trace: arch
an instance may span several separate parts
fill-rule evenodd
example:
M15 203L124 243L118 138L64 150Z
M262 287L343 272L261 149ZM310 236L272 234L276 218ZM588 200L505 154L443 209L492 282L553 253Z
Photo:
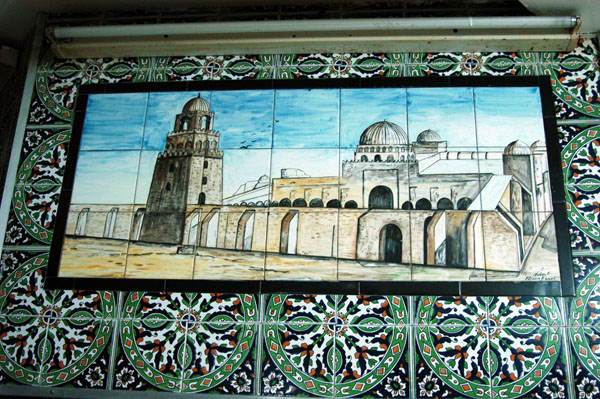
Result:
M202 141L198 140L200 141L197 141L196 146L196 150L199 151L202 149Z
M238 223L235 248L238 250L251 250L253 237L255 214L255 210L246 210L239 219Z
M199 195L198 201L198 205L204 205L206 202L206 194L203 192L202 191Z
M377 186L372 189L369 195L369 208L374 209L393 209L393 194L390 188L383 186Z
M183 143L181 142L176 145L176 149L180 150L183 149Z
M169 168L169 172L172 173L175 171L175 167L174 163L170 163Z
M415 208L418 210L431 210L432 208L431 202L425 198L420 198L416 203Z
M201 130L206 130L207 128L207 123L208 119L206 115L201 118Z
M209 141L207 140L205 140L203 146L204 150L207 151L210 149L209 145Z
M145 214L145 208L138 208L135 213L134 216L131 230L130 235L130 239L136 241L140 239L141 230Z
M87 222L88 214L90 210L90 208L84 208L79 212L78 216L75 230L74 234L77 235L84 235L86 234Z
M454 206L451 200L445 197L442 197L437 203L437 209L442 210L450 210L454 209Z
M345 203L345 208L350 209L357 209L358 207L356 201L352 200L350 200Z
M166 146L166 150L169 151L173 150L174 147L173 147L172 143L168 143Z
M341 204L339 200L337 199L332 199L328 201L326 205L327 208L340 208L341 206Z
M169 182L167 182L165 187L165 191L171 191L171 183Z
M282 221L281 227L280 242L280 253L287 254L296 254L297 250L298 221L298 210L293 210L288 212L285 216Z
M377 153L374 157L374 161L377 162L381 162L382 160L380 155L378 154Z
M271 201L269 205L273 207L275 207L279 206L279 202L275 200Z
M202 183L203 185L207 184L207 176L203 176L202 179Z
M193 145L191 141L187 141L185 145L185 149L189 151L191 151L193 149Z
M457 209L462 210L467 210L471 204L472 202L472 200L471 199L467 197L462 197L464 198L460 198L457 203Z
M414 209L413 205L411 201L406 201L402 204L401 208L404 210L409 210Z
M292 205L291 200L287 198L285 198L280 201L279 202L279 206L282 207L291 207Z
M306 200L303 198L298 198L294 200L292 205L295 207L306 207L307 205Z
M216 208L211 210L207 216L203 219L202 224L200 242L200 246L211 247L217 247L218 229L220 211Z
M405 162L405 157L403 154L400 158L401 162Z
M369 150L369 152L374 152L375 151L374 147L370 147Z
M212 139L210 147L212 150L216 150L217 148L217 143L214 139L213 141Z
M385 262L402 263L402 233L400 228L394 224L387 224L380 230L379 251L379 260Z
M390 153L387 157L386 161L389 162L393 162L394 160L394 156L391 154Z
M119 209L118 207L112 207L110 211L108 213L105 222L103 237L108 238L110 238L114 236L114 232L116 224L117 217Z
M189 119L187 118L182 118L181 122L182 124L182 130L187 131L189 127Z
M324 206L323 201L319 198L315 198L309 201L309 207L314 207L312 208L318 207L322 207Z
M190 225L188 237L188 245L197 245L198 238L198 234L201 224L201 212L199 211L194 214L194 215L191 220Z
M368 157L366 155L362 155L360 159L362 162L366 162L368 161Z

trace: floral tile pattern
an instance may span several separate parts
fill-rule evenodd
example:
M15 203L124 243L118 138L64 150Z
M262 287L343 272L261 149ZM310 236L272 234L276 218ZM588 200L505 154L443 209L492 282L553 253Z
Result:
M571 53L392 53L155 57L57 60L47 51L38 69L6 232L5 245L20 247L3 249L0 288L0 383L121 390L151 390L236 395L350 397L477 398L481 397L592 398L600 396L599 317L600 268L596 254L600 249L599 123L586 121L600 118L600 72L597 42L585 39ZM577 292L563 311L555 298L521 297L389 297L306 295L249 295L127 292L119 305L116 292L84 291L44 291L43 284L48 254L42 250L50 245L70 134L77 91L81 84L127 82L152 82L243 79L281 79L425 76L474 76L479 75L550 75L557 118L563 120L558 129L567 194L566 198Z
M568 383L564 377L567 369L563 346L563 330L559 327L549 327L541 328L529 326L530 327L515 327L494 329L490 330L490 357L489 361L492 374L493 396L510 398L519 395L529 394L530 397L567 397L568 391Z

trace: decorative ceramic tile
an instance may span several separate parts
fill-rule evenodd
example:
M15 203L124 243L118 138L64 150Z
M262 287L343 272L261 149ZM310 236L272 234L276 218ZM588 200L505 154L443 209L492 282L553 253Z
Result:
M1 268L1 275L3 279L13 272L18 268L29 260L33 257L40 254L37 252L28 252L7 250L3 250L2 253L0 262Z
M28 315L25 313L12 315L0 316L0 368L4 377L0 384L13 384L38 385L41 368L47 358L48 350L47 329L41 318Z
M573 367L574 371L573 382L576 397L584 399L595 399L600 393L600 382L597 378L598 372L598 362L590 363L587 365L582 365L578 360Z
M185 295L189 298L190 308L190 313L194 315L193 321L205 323L221 323L251 324L259 322L260 315L256 296L247 294L229 294L215 293L209 294L189 293Z
M490 324L499 327L550 326L558 326L563 324L560 316L561 312L556 299L551 297L523 297L516 296L512 297L490 297L489 310L489 318Z
M566 352L563 346L564 339L563 330L559 327L538 328L531 326L523 327L500 328L490 331L490 340L489 357L494 397L505 398L511 398L527 394L533 397L568 397L568 384L565 378L567 373Z
M150 319L126 319L119 322L117 328L119 334L115 356L114 377L112 389L119 390L154 391L164 391L179 392L185 366L184 362L185 340L187 329L185 325L177 321L157 317Z
M600 268L597 267L588 273L586 277L581 281L577 287L577 292L576 297L569 301L570 306L570 310L567 321L567 325L572 326L594 326L600 324L600 311L596 310L600 307Z
M65 318L66 314L62 313L63 309L55 306L53 317L43 317L42 321L47 325L47 333L46 360L43 365L40 376L40 386L51 386L78 387L94 389L106 389L109 376L109 366L112 340L112 336L116 329L113 320L92 319L79 315L81 311L71 314L75 318Z
M265 325L264 330L261 394L271 396L331 396L334 391L334 380L340 354L335 342L336 330L328 324L315 324L305 321L288 323L276 323Z
M536 75L536 64L534 60L534 53L528 52L524 53L510 52L495 52L491 53L469 53L470 57L463 60L470 70L472 76L486 75L497 76L516 75L514 76L532 75Z
M186 326L187 330L183 350L183 363L185 367L182 385L182 392L198 392L249 395L254 394L255 360L256 347L255 342L257 338L258 326L253 323L238 323L226 317L215 316L211 321L199 322L187 322Z
M468 54L454 53L409 53L407 56L407 71L406 76L453 76L470 75L472 70L480 67L480 61L477 57L473 57Z
M30 104L29 113L27 123L32 124L63 124L72 122L68 113L66 117L62 115L59 116L50 110L50 106L41 100L40 97L44 95L44 93L38 93L37 90L33 90L32 100Z
M419 326L415 327L416 352L415 356L416 378L416 395L418 399L436 397L459 398L467 397L490 398L490 355L488 327L484 325L474 326L463 326L455 324L438 326Z
M414 323L420 326L440 325L438 326L471 325L476 326L489 324L488 315L488 305L490 301L490 297L470 297L463 296L459 297L419 297L415 298L416 307Z
M581 256L575 257L574 255L573 260L573 271L575 279L575 285L577 286L584 281L584 279L600 265L600 261L597 257L587 256Z
M571 327L568 329L570 336L570 342L572 347L573 361L577 368L585 369L586 373L585 374L589 373L597 379L600 366L598 347L598 339L600 331L597 326L581 326L577 327ZM576 376L582 372L576 369L576 374L575 378L577 386L577 380L581 381L581 376ZM576 390L582 390L582 387L576 387ZM598 380L594 382L598 385Z
M70 130L27 130L25 135L24 144L21 156L20 165L17 175L17 185L31 185L39 189L43 189L49 186L60 185L62 182L68 149L68 143L70 139Z
M594 251L600 249L600 241L594 239L589 235L585 233L581 230L574 226L569 219L569 229L571 245L572 250L581 251Z
M52 311L53 299L50 292L44 290L43 287L44 276L48 258L48 254L43 253L29 259L22 264L11 273L4 277L0 285L0 313L9 316L13 315L21 317L28 316L40 316Z
M543 64L541 67L541 73L550 76L555 97L555 108L557 112L557 118L562 119L585 119L598 118L600 115L600 95L598 91L598 82L600 78L600 68L598 62L587 63L577 59L570 62L564 62L560 64Z
M178 322L183 319L187 318L190 311L190 296L182 293L169 293L167 292L157 293L131 292L125 296L122 308L121 318L128 323L132 320L138 320L142 323L149 325L156 323L164 324L173 321Z
M336 338L336 350L339 354L336 358L335 396L393 397L398 398L409 397L409 362L408 349L409 333L407 324L409 319L408 308L405 299L401 297L363 296L341 296L338 301L336 315L328 320L328 325L335 326Z

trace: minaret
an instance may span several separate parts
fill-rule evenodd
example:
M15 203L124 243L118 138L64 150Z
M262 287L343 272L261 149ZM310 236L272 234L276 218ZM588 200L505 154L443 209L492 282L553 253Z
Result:
M141 241L173 243L181 243L183 238L187 205L222 204L222 162L223 154L219 149L219 132L213 131L214 113L210 112L209 102L199 96L188 101L176 118L173 131L168 134L164 151L158 154L146 206L146 212L143 222L140 237Z

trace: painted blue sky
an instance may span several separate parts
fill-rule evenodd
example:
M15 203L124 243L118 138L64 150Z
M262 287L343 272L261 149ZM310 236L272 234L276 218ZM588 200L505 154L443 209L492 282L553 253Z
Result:
M545 137L538 88L389 88L385 89L327 89L141 93L91 95L88 103L72 203L130 203L145 203L157 153L164 148L167 133L173 129L175 118L186 102L199 94L208 101L215 116L214 129L221 133L220 149L224 151L224 196L230 195L242 184L263 174L279 177L281 168L297 167L312 175L335 175L339 167L331 162L338 158L338 146L342 147L338 159L350 159L364 129L374 122L386 120L396 123L406 131L411 143L424 129L434 129L453 147L481 145L503 147L516 138L528 144ZM315 151L307 149L335 149Z

